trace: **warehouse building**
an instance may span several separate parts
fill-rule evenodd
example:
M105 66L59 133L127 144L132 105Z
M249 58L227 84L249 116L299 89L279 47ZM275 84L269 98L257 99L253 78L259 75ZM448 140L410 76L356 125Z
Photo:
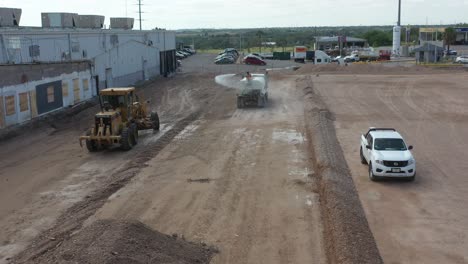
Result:
M99 90L107 87L128 86L140 81L159 75L166 76L176 71L175 47L175 32L163 30L133 30L133 18L110 18L110 29L104 29L104 17L96 15L80 15L72 13L41 13L42 27L20 27L21 9L0 8L0 129L5 127L24 122L67 106L72 106L97 95Z
M361 48L368 47L368 43L367 40L359 38L350 37L344 36L335 36L331 37L316 37L315 40L315 49L324 51L325 50L330 50L337 49L340 45L340 43L343 43L343 47L352 48Z

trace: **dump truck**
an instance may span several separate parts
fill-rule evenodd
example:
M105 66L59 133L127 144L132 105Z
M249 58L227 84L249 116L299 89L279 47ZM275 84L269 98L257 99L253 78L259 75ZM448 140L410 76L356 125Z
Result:
M160 127L159 117L156 111L149 112L147 108L149 101L144 103L140 102L134 87L128 87L126 88L109 88L101 90L99 94L100 104L100 111L95 115L94 122L91 128L87 131L85 135L79 138L80 145L83 146L83 141L85 141L87 149L91 152L95 152L104 147L108 147L114 145L120 145L121 149L125 150L129 150L138 143L138 130L152 129L158 131Z
M268 101L268 72L264 74L252 74L248 73L244 76L240 82L240 87L239 91L237 95L237 108L243 108L249 106L265 107Z

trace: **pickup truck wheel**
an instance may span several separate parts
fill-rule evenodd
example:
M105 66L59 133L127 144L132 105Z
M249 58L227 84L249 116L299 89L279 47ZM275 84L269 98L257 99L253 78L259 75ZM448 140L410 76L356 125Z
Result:
M360 148L360 155L361 163L363 164L367 164L367 162L363 154L363 150L364 149Z
M415 175L406 179L408 182L411 182L415 181L416 175L415 173Z
M378 177L373 174L372 164L370 162L369 167L369 179L372 181L378 181Z

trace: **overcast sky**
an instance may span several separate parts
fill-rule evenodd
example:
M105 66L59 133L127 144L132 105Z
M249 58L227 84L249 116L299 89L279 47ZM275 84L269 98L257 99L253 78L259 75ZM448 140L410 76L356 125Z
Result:
M269 27L322 26L382 25L388 25L395 24L397 20L397 0L234 0L228 1L214 0L141 0L144 4L143 25L144 30L157 27L171 29L200 28L246 28ZM40 12L73 12L81 14L97 14L106 16L105 24L109 25L109 17L118 17L127 16L137 18L137 0L0 0L0 6L20 8L24 11L19 25L26 26L41 26ZM448 24L468 22L468 0L402 0L402 24L430 24Z

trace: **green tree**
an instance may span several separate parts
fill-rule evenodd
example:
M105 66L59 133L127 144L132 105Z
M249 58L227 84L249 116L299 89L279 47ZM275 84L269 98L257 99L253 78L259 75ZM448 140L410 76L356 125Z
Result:
M256 34L256 35L259 39L260 54L262 51L262 37L264 36L264 32L262 30L258 30Z
M366 39L370 45L374 47L383 46L387 46L392 44L392 40L393 36L392 31L372 30L360 35L360 37Z
M447 46L447 51L451 50L450 49L450 45L454 44L456 40L456 32L454 28L453 27L449 27L445 29L444 35L444 39Z

